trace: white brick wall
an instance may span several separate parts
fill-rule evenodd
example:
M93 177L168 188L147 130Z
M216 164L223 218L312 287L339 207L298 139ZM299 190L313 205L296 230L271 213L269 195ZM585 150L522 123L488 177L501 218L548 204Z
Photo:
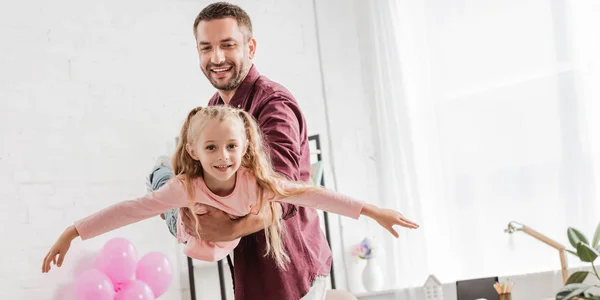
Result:
M194 106L203 105L214 91L199 69L191 28L195 16L208 1L115 1L34 0L25 2L3 1L0 5L0 196L4 214L0 219L0 232L3 239L0 258L0 299L69 299L69 284L74 281L74 275L89 266L91 259L107 240L115 236L124 236L135 244L140 255L153 251L160 251L169 255L178 270L171 288L161 299L189 299L185 261L178 246L158 217L130 226L85 242L75 240L63 267L45 275L40 272L42 258L60 232L75 220L114 202L144 194L144 177L157 156L165 152L174 138L187 111ZM311 1L286 0L282 1L234 1L246 9L253 19L258 48L256 62L260 71L288 87L299 101L306 114L311 134L320 133L326 140L327 134L317 48L314 10ZM323 43L326 71L331 73L326 81L332 104L348 108L345 101L350 92L354 95L351 103L356 103L361 95L360 86L346 91L347 84L356 84L355 80L347 81L342 76L355 76L347 73L359 70L354 44L342 49ZM198 299L218 299L218 281L213 266L196 270ZM342 143L335 151L345 152L356 144L343 142L355 137L364 124L345 132L344 125L352 122L354 118L336 118L336 142ZM335 157L343 172L338 172L338 184L347 188L361 180L339 173L354 171L341 163L358 159L351 153ZM328 31L320 39L337 39L336 32ZM334 21L343 16L327 12L329 21ZM336 54L345 51L352 54L335 58ZM353 194L364 195L352 189Z

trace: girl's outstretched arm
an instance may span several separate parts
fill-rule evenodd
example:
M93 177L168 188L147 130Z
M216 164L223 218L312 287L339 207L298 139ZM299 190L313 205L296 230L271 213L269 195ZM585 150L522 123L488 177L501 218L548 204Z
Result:
M159 189L136 199L124 201L115 204L101 210L89 216L75 222L74 225L82 240L86 240L122 227L131 224L159 215L163 212L172 209L189 206L190 202L188 198L184 184L181 180L174 178Z
M405 218L401 213L394 210L381 208L352 198L344 194L317 187L311 187L291 182L282 183L285 190L293 194L292 196L271 198L275 201L290 203L300 206L314 208L333 213L357 219L362 215L368 216L376 221L393 235L398 238L398 233L393 229L393 225L397 225L408 228L415 229L419 227L416 223Z
M173 179L158 190L139 198L133 200L123 201L101 210L85 218L75 222L73 226L69 226L61 235L46 255L43 262L42 271L45 273L49 271L51 262L60 267L69 248L72 240L79 236L83 240L85 240L130 224L158 215L167 210L182 207L188 206L189 202L185 187L183 182L177 179Z

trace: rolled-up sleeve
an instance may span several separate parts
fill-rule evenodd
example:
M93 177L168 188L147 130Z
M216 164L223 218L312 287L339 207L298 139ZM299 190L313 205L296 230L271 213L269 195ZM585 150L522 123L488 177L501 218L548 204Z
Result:
M283 96L274 95L269 99L267 104L260 113L258 118L258 122L264 137L265 144L268 148L275 171L289 179L295 181L300 179L300 168L299 170L301 141L300 132L300 109L297 103ZM296 213L297 209L295 205L288 203L281 203L282 207L282 218L286 219L291 217Z

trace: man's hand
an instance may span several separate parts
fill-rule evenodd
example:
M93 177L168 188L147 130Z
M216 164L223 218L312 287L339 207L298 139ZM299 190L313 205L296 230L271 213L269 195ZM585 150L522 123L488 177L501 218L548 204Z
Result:
M182 209L183 214L182 219L186 233L206 241L215 242L222 242L235 240L237 237L237 227L234 220L231 219L227 214L222 211L210 206L206 206L206 213L200 215L196 215L198 219L198 234L195 230L196 221L192 215L194 213L187 209Z
M191 211L188 209L182 209L182 220L186 233L192 236L211 242L220 242L231 241L241 237L255 233L265 228L265 220L271 220L271 211L266 207L262 209L261 213L257 214L250 214L241 218L233 220L228 214L220 210L210 206L204 205L206 209L206 213L198 215L198 235L195 230L196 223ZM279 216L281 213L281 205L276 205Z

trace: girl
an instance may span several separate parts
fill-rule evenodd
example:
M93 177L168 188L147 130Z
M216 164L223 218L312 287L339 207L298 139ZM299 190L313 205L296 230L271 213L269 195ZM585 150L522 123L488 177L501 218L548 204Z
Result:
M281 237L283 233L279 213L275 206L282 202L319 209L357 219L361 214L372 218L398 238L398 234L392 227L398 225L409 228L418 228L417 224L404 218L399 212L381 208L355 200L338 193L300 183L287 181L273 171L267 155L262 146L262 140L257 124L247 112L226 106L212 106L207 108L197 107L190 112L182 128L178 146L173 158L174 178L158 190L136 199L118 203L76 222L65 230L44 258L42 272L47 273L51 267L51 262L60 267L73 239L79 236L84 240L160 214L169 209L187 207L197 213L202 213L202 205L209 205L227 212L232 218L239 217L252 213L257 214L268 208L273 218L266 224L267 254L276 260L279 267L284 268L288 258L285 252ZM189 257L206 261L216 261L223 258L236 247L239 239L230 242L216 243L202 241L186 234L182 227L178 229L178 240L186 243L184 251Z

